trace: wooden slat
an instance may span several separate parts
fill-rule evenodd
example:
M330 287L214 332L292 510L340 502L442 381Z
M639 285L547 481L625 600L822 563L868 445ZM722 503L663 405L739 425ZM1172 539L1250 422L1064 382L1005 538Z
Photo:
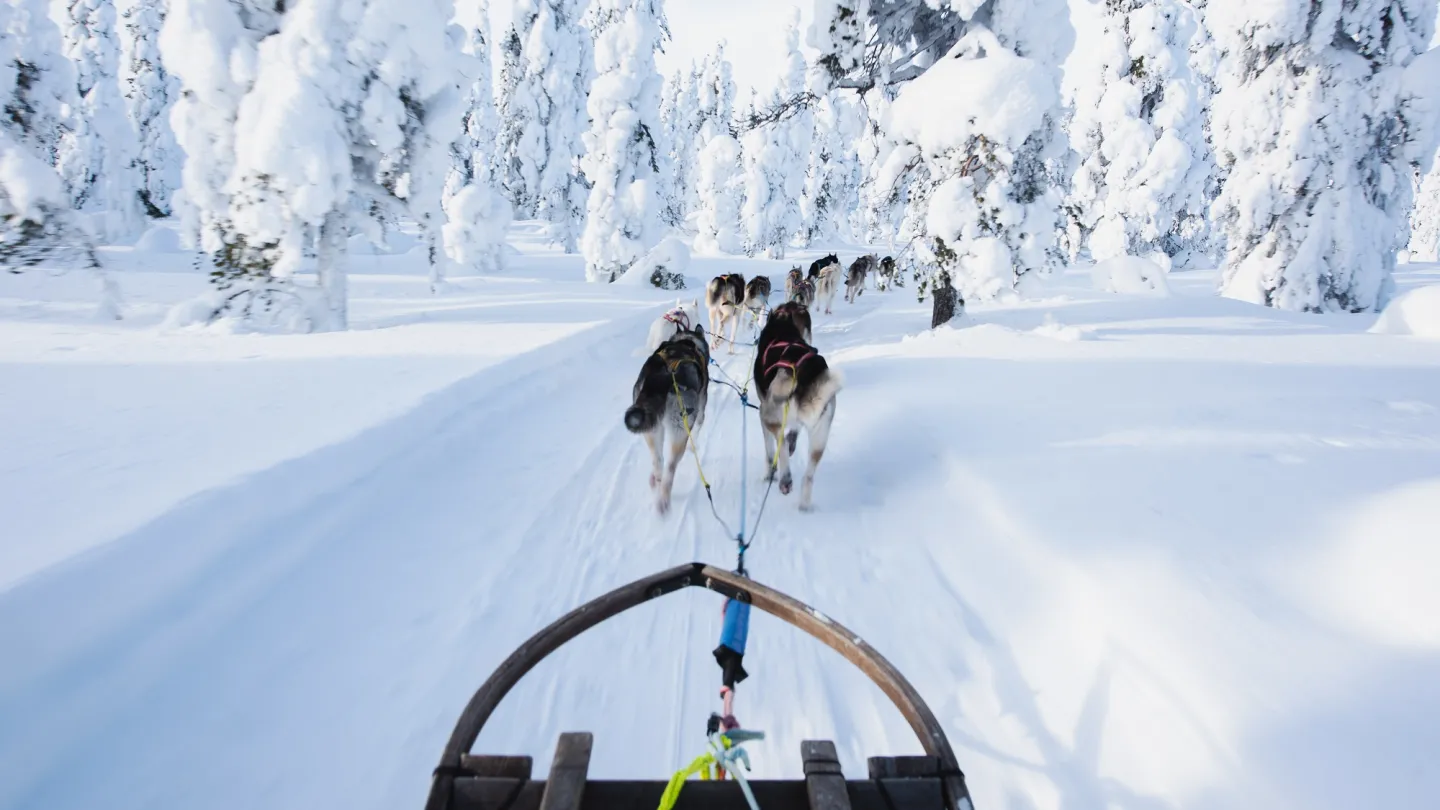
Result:
M846 783L847 795L851 810L943 810L943 793L938 778L885 780L888 802L875 781L851 781ZM453 810L502 810L509 799L508 810L538 810L546 783L542 781L521 782L513 779L461 778L455 780ZM664 781L629 781L593 780L586 783L580 810L655 810L666 785ZM712 782L692 779L685 784L675 810L749 810L737 783L733 781ZM757 780L750 783L761 810L810 810L807 782L799 780Z
M560 735L541 801L539 810L580 810L585 790L593 743L593 735L588 732L567 732Z
M461 768L474 776L488 778L521 779L527 780L532 777L533 761L530 756L509 756L461 754Z
M832 741L824 740L802 740L801 749L809 806L810 810L851 810L845 779L842 774L836 749Z
M940 773L940 761L936 757L925 755L882 757L872 757L868 759L869 779L921 778L926 777L937 777Z
M938 810L947 806L945 792L940 778L914 778L861 781L851 781L847 785L854 810Z
M452 807L456 810L538 810L545 785L544 781L534 781L506 778L483 778L461 777L455 780Z

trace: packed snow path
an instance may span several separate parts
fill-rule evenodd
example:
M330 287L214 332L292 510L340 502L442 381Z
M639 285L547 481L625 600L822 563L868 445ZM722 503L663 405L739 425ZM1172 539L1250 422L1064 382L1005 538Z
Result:
M1440 344L1363 333L1368 320L1287 315L1209 296L1214 277L1175 277L1176 299L1138 299L1086 292L1071 275L1044 301L984 309L933 335L912 291L874 292L817 319L816 344L847 376L829 449L816 479L814 515L774 492L748 561L754 577L812 604L864 636L914 682L946 726L980 808L1425 807L1440 790L1440 618L1434 535L1440 504ZM664 295L549 281L464 282L447 298L378 300L387 278L359 276L356 322L386 329L313 337L343 354L368 341L419 342L439 324L446 340L496 343L494 357L368 427L187 493L116 536L72 530L72 553L45 554L46 526L69 526L125 476L87 463L135 417L94 402L95 446L68 449L42 402L104 378L118 401L146 401L123 376L171 373L118 355L203 338L103 331L62 322L66 314L5 304L3 374L32 386L24 399L0 386L7 445L24 456L5 468L6 509L28 533L5 541L8 557L35 568L0 585L0 808L396 808L420 806L439 749L469 694L518 643L563 612L621 583L687 560L732 565L734 546L712 519L691 460L680 465L671 516L653 514L645 446L620 425L640 359L636 353ZM533 754L541 774L560 730L595 731L594 775L663 778L701 750L704 719L716 705L719 598L693 590L666 597L585 634L528 676L487 727L476 750ZM770 738L753 747L757 776L798 775L800 739L834 738L849 774L863 774L864 756L918 751L908 727L864 676L810 638L757 613L736 711ZM737 513L741 406L717 384L698 449L723 515ZM307 409L302 373L267 384L264 373L247 378L275 408L250 435L285 432ZM724 269L784 278L780 263L697 261L691 284ZM338 415L377 395L372 368L356 366ZM760 432L749 424L750 516L763 492ZM73 363L44 352L45 343L78 342L99 359ZM235 336L211 347L294 345L288 339ZM24 479L47 474L67 487L25 490ZM741 380L751 357L716 355ZM198 407L183 414L225 437ZM333 373L356 361L310 359ZM211 466L239 463L216 451Z

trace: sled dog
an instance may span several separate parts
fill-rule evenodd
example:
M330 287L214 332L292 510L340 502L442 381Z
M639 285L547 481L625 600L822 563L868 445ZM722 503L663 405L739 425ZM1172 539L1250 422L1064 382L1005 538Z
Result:
M709 354L703 326L697 325L692 329L681 329L646 359L634 386L632 406L624 413L624 424L631 432L644 436L652 456L651 488L655 490L657 511L662 515L668 512L676 469L692 435L697 434L704 422L709 380L708 372ZM668 463L663 457L667 444L669 449Z
M792 323L806 344L813 344L812 335L812 317L810 311L798 302L786 302L774 308L771 312L769 320L786 320Z
M824 269L829 266L841 267L841 263L837 255L832 253L821 258L812 263L809 269L807 277L812 280L816 280Z
M818 305L823 305L825 314L831 314L833 303L837 291L841 267L838 262L822 268L818 277L815 282L815 300Z
M805 335L795 322L793 313L777 306L760 335L753 372L760 400L759 414L765 441L770 480L778 473L780 494L790 494L793 483L789 460L795 449L800 427L805 428L808 436L809 462L803 478L799 506L802 511L811 510L814 475L825 449L836 408L837 395L843 385L842 378L808 342Z
M672 339L679 331L691 329L696 323L699 308L698 299L687 302L678 301L674 307L665 313L652 324L646 341L645 354L652 354L662 344Z
M745 287L745 292L743 308L751 314L751 325L757 328L768 305L768 299L771 293L771 283L768 276L756 276L748 281Z
M797 283L788 300L790 302L795 302L808 309L814 303L816 286L814 281L807 279L803 279Z
M850 265L845 283L846 287L846 303L854 303L855 300L863 291L867 274L875 270L879 264L875 254L868 254L858 258Z
M785 285L785 292L786 300L793 300L797 287L804 282L806 277L801 267L797 265L790 270L787 275Z
M877 281L877 289L882 289L886 290L890 289L896 279L896 267L894 258L890 256L886 256L880 260Z
M740 310L745 297L745 280L741 274L725 274L714 278L707 284L706 297L710 328L712 335L712 346L718 348L719 342L724 335L726 324L731 325L730 344L730 353L734 353L734 333L738 324Z

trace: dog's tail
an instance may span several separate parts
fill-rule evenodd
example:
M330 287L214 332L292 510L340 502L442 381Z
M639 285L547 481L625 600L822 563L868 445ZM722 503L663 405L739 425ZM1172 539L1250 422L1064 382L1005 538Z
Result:
M658 423L661 415L658 409L653 407L655 403L648 400L640 400L625 411L624 418L625 427L632 433L645 433L653 429Z

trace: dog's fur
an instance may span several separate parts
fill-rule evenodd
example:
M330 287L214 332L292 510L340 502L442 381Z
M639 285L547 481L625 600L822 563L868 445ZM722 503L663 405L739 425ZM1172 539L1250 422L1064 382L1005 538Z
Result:
M670 340L666 341L645 361L634 387L633 404L623 415L627 430L644 436L652 456L651 488L656 490L656 507L661 514L668 512L676 469L686 450L690 436L697 433L703 425L707 401L709 352L703 327L697 324L693 329L681 330ZM664 449L668 442L670 459L665 464Z
M730 342L730 353L734 353L734 334L738 327L740 309L745 298L745 278L739 274L726 274L714 278L707 284L706 297L713 346L717 347L724 334L726 323L731 325L731 333L727 338Z
M877 288L888 290L893 284L896 278L896 266L894 258L890 256L886 256L880 260L877 278Z
M816 469L823 455L836 408L837 394L844 385L839 371L830 368L823 357L810 346L803 331L797 326L793 312L787 312L785 307L776 307L760 335L753 373L760 399L760 415L771 479L778 473L780 494L789 494L793 484L789 461L798 440L799 427L804 427L808 435L809 462L803 479L799 507L808 512L812 505L813 481Z
M807 308L813 305L815 297L815 282L809 279L803 279L797 283L787 300L791 302L796 302Z
M699 302L697 298L689 302L677 301L676 305L655 321L651 326L647 339L644 352L647 355L652 354L661 344L672 339L681 329L690 329L698 323Z
M817 279L825 268L832 265L837 267L841 267L841 262L836 254L829 254L819 259L812 263L809 269L807 277L813 281Z
M879 264L876 254L869 254L857 258L849 267L846 280L846 303L853 303L863 291L867 274L875 270Z
M841 265L838 262L824 266L821 270L818 277L815 281L815 299L818 305L823 305L825 314L832 314L833 303L838 287Z
M806 277L801 267L797 265L792 267L787 275L785 285L785 292L786 300L793 300L797 286L804 282Z
M774 308L769 317L769 321L780 320L786 320L793 324L806 344L812 344L812 317L810 311L798 302L786 302Z
M768 299L772 291L771 282L768 276L756 276L748 281L745 286L744 309L750 313L752 326L758 328L762 317L768 305Z

